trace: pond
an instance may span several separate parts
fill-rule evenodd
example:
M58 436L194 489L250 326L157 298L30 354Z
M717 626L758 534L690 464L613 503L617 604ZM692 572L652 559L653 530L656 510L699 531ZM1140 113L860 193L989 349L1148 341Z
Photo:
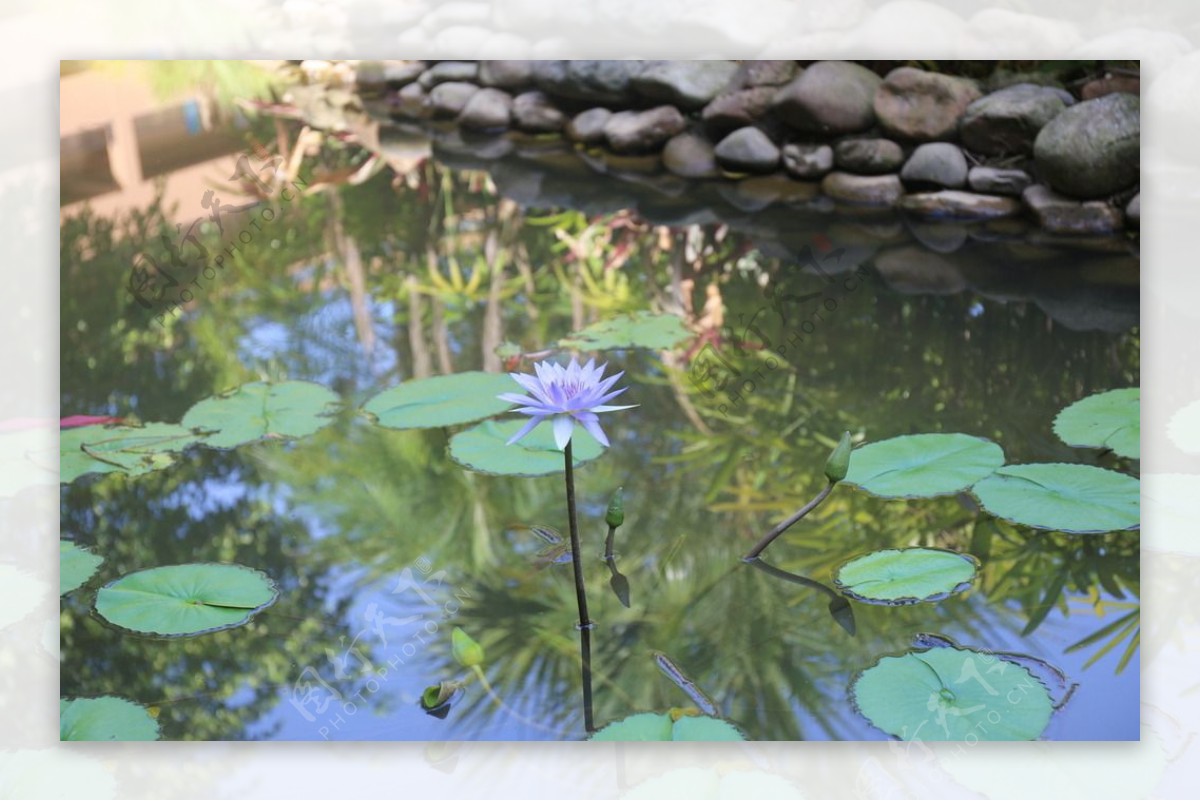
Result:
M1086 396L1139 384L1138 263L1123 240L1052 241L1018 225L926 223L815 206L773 190L766 203L723 185L677 191L580 169L561 146L534 137L496 155L451 134L432 144L418 130L384 128L376 153L333 135L301 146L302 123L260 115L238 134L252 170L222 187L220 202L255 204L197 227L198 248L228 257L209 277L199 260L176 279L195 287L178 309L138 302L130 269L146 253L166 267L181 218L160 200L139 212L68 207L62 218L61 413L178 424L198 402L252 382L312 382L334 402L302 437L263 426L248 441L190 445L133 466L116 458L62 486L61 535L104 560L79 588L61 598L61 696L124 698L146 709L163 739L394 740L582 740L578 622L561 464L546 476L495 475L463 468L447 445L476 422L390 429L361 408L379 393L404 383L470 371L533 373L535 361L595 357L628 388L617 402L637 406L601 416L611 446L600 449L576 428L576 447L596 450L575 472L597 727L643 712L720 716L748 739L885 740L851 689L879 660L952 643L979 651L984 679L1027 666L1062 704L1036 736L1059 740L1139 738L1138 531L1078 534L1022 526L990 513L966 490L907 500L879 497L847 481L762 553L776 575L742 562L756 541L826 487L825 462L844 431L862 448L908 434L963 434L997 443L1007 464L1076 463L1136 475L1137 459L1067 444L1053 431L1058 413ZM200 563L243 565L269 577L278 597L242 624L193 636L156 637L113 624L97 608L97 594L112 581L149 568ZM873 551L918 547L973 555L968 582L927 603L863 603L834 589L840 566ZM249 193L270 172L254 149L271 140L293 143L306 159L267 199ZM628 583L625 605L604 557L607 505L622 487L624 519L614 534L615 564ZM567 337L608 320L645 323L599 343ZM946 715L931 706L920 739L944 739ZM450 701L426 712L421 694L445 681ZM452 396L417 409L431 416L472 397Z

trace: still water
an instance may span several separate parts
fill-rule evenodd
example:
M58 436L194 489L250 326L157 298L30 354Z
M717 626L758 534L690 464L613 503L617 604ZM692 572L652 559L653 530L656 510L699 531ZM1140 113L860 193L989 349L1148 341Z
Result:
M62 220L62 413L176 422L195 401L251 380L307 380L334 389L349 411L306 440L261 442L228 451L194 447L170 468L137 476L86 476L62 488L62 534L106 558L86 588L62 599L62 696L119 695L151 708L166 739L434 740L583 738L571 564L546 558L534 525L566 533L561 477L520 478L467 473L445 454L451 429L385 431L354 411L366 398L406 380L466 370L531 369L512 353L538 353L569 333L618 312L653 310L682 315L697 337L671 353L634 349L604 352L638 408L605 416L612 448L575 474L591 613L597 723L692 704L653 658L664 653L751 739L885 739L850 703L848 684L882 656L907 651L917 634L938 634L975 648L1022 653L1059 666L1079 688L1045 732L1046 739L1137 739L1140 667L1125 638L1085 668L1110 638L1072 647L1139 605L1138 532L1075 536L1017 528L980 513L968 497L886 502L845 486L771 547L767 562L827 584L837 565L874 549L922 545L974 553L984 565L973 589L938 603L894 608L854 604L854 637L830 617L827 596L743 566L741 554L822 488L824 459L843 429L872 441L909 433L963 432L999 442L1009 462L1077 462L1136 472L1137 463L1062 445L1050 428L1059 409L1096 391L1139 384L1138 261L1120 241L1065 245L1018 226L921 225L827 208L767 185L684 187L651 176L595 174L550 141L480 145L386 129L375 152L330 136L310 147L287 197L254 198L249 173L220 187L222 203L256 205L194 229L204 248L229 255L211 279L198 271L190 300L177 312L135 302L129 268L145 252L169 266L167 246L202 210L197 197L181 216L157 202L138 212L69 206ZM138 569L191 562L232 562L263 570L279 584L280 600L245 626L194 638L156 639L115 630L89 609L96 587ZM441 720L417 704L424 687L465 677L449 651L455 625L484 646L486 686L473 679ZM627 520L617 533L618 564L631 583L630 609L614 597L602 556L605 504L623 485ZM689 363L709 347L746 378L732 395L689 381ZM241 133L245 153L273 138L296 144L301 123L260 118ZM786 319L771 309L772 291L795 302ZM766 355L786 344L786 356L772 368Z

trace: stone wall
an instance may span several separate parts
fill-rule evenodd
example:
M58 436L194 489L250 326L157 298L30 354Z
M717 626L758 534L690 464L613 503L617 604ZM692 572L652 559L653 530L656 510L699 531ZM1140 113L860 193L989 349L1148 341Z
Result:
M368 103L382 104L394 119L452 123L465 133L566 137L586 159L588 152L621 161L633 172L660 169L689 180L714 181L771 175L806 184L840 205L897 209L921 219L981 220L1028 215L1047 231L1060 234L1113 234L1139 226L1139 105L1136 79L1109 77L1069 90L1035 79L986 88L971 79L901 66L882 76L856 62L731 61L386 61L356 64L357 90Z

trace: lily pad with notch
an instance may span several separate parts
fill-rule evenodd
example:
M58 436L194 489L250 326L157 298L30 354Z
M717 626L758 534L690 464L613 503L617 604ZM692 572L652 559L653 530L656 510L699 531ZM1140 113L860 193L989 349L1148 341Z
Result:
M103 561L103 558L72 542L65 540L60 540L60 595L64 595L78 589L90 579Z
M540 425L516 443L506 444L524 425L525 420L488 420L455 434L449 441L449 455L455 462L473 471L498 475L523 476L539 476L560 473L564 470L563 451L556 447L550 424ZM573 462L577 466L599 457L605 449L589 435L581 435L577 428L572 440Z
M1121 456L1133 459L1140 459L1140 388L1125 388L1098 393L1082 399L1064 408L1055 419L1053 428L1055 433L1064 443L1073 447L1106 448Z
M207 563L195 563L153 568L126 575L109 583L98 591L95 603L96 612L113 625L135 632L163 636L186 636L208 633L242 625L277 599L278 591L273 581L261 571L240 565Z
M1035 740L1042 735L1056 708L1046 687L1026 668L981 651L959 647L944 647L884 657L855 677L850 688L852 700L858 711L877 728L901 740L966 742L969 738L992 741Z
M603 727L588 739L595 741L745 741L745 736L735 726L720 718L698 715L678 714L639 713Z
M228 392L199 401L185 413L181 425L213 432L204 443L212 447L228 449L265 438L296 438L310 435L331 423L340 399L334 392L318 384L302 381L285 381L277 383L256 382L245 384Z
M1080 464L1041 463L1005 466L972 487L972 492L986 511L1010 522L1039 529L1084 534L1136 529L1140 527L1140 482L1132 476L1102 468Z
M588 326L559 340L558 347L590 351L638 348L656 350L668 350L693 336L680 317L670 314L640 311L632 313L621 314Z
M110 696L96 698L60 699L60 741L151 741L159 739L159 725L145 708L126 699Z
M130 475L137 475L170 466L174 462L176 454L204 439L208 433L183 425L164 423L149 423L143 426L84 426L63 430L60 435L60 482L70 483L80 476L89 473L123 472Z
M844 483L853 484L877 496L888 498L924 498L961 492L993 472L1004 463L1004 454L999 445L987 439L959 433L934 433L901 436L868 444L854 451Z
M513 404L496 397L502 393L522 393L524 389L507 374L472 371L409 381L379 393L367 401L361 408L374 417L381 426L398 429L433 428L472 422L499 414L512 408Z
M834 574L834 584L845 595L858 601L871 604L896 606L939 601L968 589L978 575L979 561L970 555L941 549L923 548L905 548L880 550L857 557L841 565Z

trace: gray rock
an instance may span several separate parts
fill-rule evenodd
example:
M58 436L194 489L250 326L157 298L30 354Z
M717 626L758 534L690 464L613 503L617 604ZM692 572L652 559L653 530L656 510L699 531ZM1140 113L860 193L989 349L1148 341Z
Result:
M955 190L944 190L936 192L905 195L896 205L903 210L921 218L932 219L965 219L978 220L1008 217L1020 214L1022 207L1020 201L1010 197L980 194Z
M1125 212L1127 218L1132 227L1136 228L1140 227L1140 192L1132 199L1126 207Z
M681 177L699 179L719 176L720 171L715 158L713 146L708 140L695 134L685 133L672 137L665 145L662 156L663 163L667 170Z
M644 61L600 60L572 60L568 61L535 61L532 69L534 83L542 90L553 96L605 104L622 104L632 100L634 96L630 80L643 69Z
M970 239L969 228L965 225L939 219L934 222L923 221L913 218L906 217L905 224L909 231L916 240L927 249L939 253L948 254L958 250Z
M462 112L470 98L480 90L478 86L469 83L453 82L436 84L429 92L428 101L433 113L437 116L449 117L458 115Z
M910 140L923 141L952 139L956 137L959 119L970 104L982 95L975 82L967 79L929 72L909 67L900 67L890 72L882 82L874 98L874 111L882 128L891 135Z
M1017 169L1004 169L989 167L972 167L968 173L968 183L971 189L977 192L993 194L1019 196L1032 183L1032 179L1025 171Z
M893 174L876 176L861 176L843 172L831 172L821 182L821 189L824 194L835 200L845 203L876 206L893 206L903 194L903 187L899 177Z
M605 139L612 150L618 153L642 152L658 148L673 136L681 132L687 124L681 113L674 106L660 106L643 111L623 111L613 114L608 120L603 129Z
M598 144L604 140L604 128L613 114L610 110L603 108L592 108L577 115L567 124L566 133L569 139L586 144Z
M1034 214L1039 224L1043 229L1052 233L1085 234L1106 234L1116 232L1122 228L1122 214L1120 210L1101 202L1082 202L1060 195L1043 185L1032 185L1023 192L1022 199Z
M516 127L522 130L535 133L558 132L566 123L566 117L550 100L545 94L539 91L521 93L513 100L512 113Z
M383 80L389 87L396 88L404 86L416 81L427 68L426 61L400 60L389 60L383 62L382 75Z
M420 75L418 79L424 89L429 90L436 85L448 82L475 82L478 78L478 63L466 61L443 61L434 65Z
M1079 198L1098 198L1105 197L1135 184L1139 176L1140 142L1140 106L1138 97L1128 94L1111 94L1097 99L1082 102L1065 110L1043 127L1034 144L1035 163L1041 176L1057 191Z
M837 143L834 148L835 157L838 168L849 172L872 175L893 172L900 168L904 161L904 155L900 145L890 140L877 138L846 139Z
M763 86L740 90L720 95L705 106L701 114L706 129L713 135L719 138L739 128L758 123L769 111L776 88Z
M960 270L951 262L937 254L915 245L908 245L883 251L875 257L874 266L885 282L893 289L904 294L956 294L967 288L967 283Z
M780 158L780 150L763 131L754 127L745 127L733 132L719 142L714 150L718 163L732 170L760 173L772 172L778 165Z
M1031 84L1018 84L983 97L968 106L960 122L960 136L965 146L974 151L987 154L1032 153L1034 140L1041 129L1067 107L1056 90Z
M509 94L496 88L483 88L471 94L458 117L459 124L465 128L475 130L494 130L508 127L511 116L513 101Z
M934 142L921 145L915 149L902 169L900 176L906 185L957 188L965 186L968 169L966 160L961 150L955 145L944 142Z
M798 63L793 60L750 60L742 62L733 80L733 85L739 88L764 87L777 87L786 84L795 78L800 70Z
M396 93L392 105L395 112L401 116L413 118L424 118L430 116L433 111L428 94L419 84L414 82L405 86Z
M800 179L815 179L823 177L833 169L834 161L834 151L829 145L819 144L788 144L783 148L782 155L784 165L789 174Z
M773 101L773 107L782 120L801 131L834 134L855 133L869 128L876 122L873 107L876 90L881 82L879 77L869 70L857 64L841 61L814 63L795 79L779 90Z
M533 78L533 62L528 60L486 60L479 63L478 80L485 86L490 86L510 90L519 89L531 85Z
M738 65L731 61L651 61L646 63L641 72L631 79L634 89L643 96L654 101L670 103L686 109L700 108L710 101L727 88L738 70Z

